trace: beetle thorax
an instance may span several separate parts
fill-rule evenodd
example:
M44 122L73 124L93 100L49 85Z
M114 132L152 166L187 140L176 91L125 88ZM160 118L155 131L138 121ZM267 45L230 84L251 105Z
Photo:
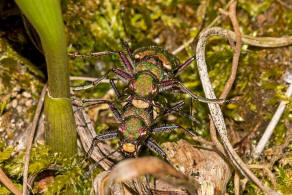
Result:
M143 97L149 96L152 92L155 86L154 85L154 80L151 75L147 74L140 74L137 78L133 84L134 91L138 96Z

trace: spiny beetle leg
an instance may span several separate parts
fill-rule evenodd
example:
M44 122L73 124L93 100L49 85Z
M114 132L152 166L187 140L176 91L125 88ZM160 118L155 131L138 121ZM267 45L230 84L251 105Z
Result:
M173 71L174 76L175 76L182 71L188 66L196 59L194 55L193 57L192 57L182 64L177 68Z
M176 84L178 83L178 81L173 79L169 80L163 81L158 84L159 92L161 92L167 90L171 88Z
M164 112L163 116L164 115L172 113L170 112L175 112L184 117L189 119L194 122L198 124L200 124L200 122L192 116L183 112L179 110L185 103L184 101L181 101L179 102L170 108L169 108L165 111ZM157 108L162 108L163 110L163 106L162 106L158 103L156 102L154 106L159 107Z
M166 158L166 153L157 145L159 144L156 144L153 140L149 139L147 139L146 142L147 147L151 150L157 153L163 157L165 160Z
M106 159L110 156L116 152L120 149L120 147L118 148L107 155L103 157L99 160L96 162L95 163L86 173L84 177L85 179L88 178L92 171L98 166L100 162Z
M176 88L177 91L181 91L182 93L186 93L190 95L192 98L201 102L208 103L216 103L220 104L234 102L233 100L217 99L210 99L198 96L194 94L185 87L181 82L177 80L171 79L172 80L167 80L160 83L159 84L159 92L166 91L164 90L172 89L174 85L178 84L182 87L178 88Z
M160 133L169 131L173 131L173 130L181 127L177 125L168 125L170 126L165 126L153 128L151 131L153 133Z
M121 42L124 48L126 49L127 53L133 62L135 61L135 59L132 53L132 51L130 47L129 46L128 42L126 41L121 40Z
M149 175L147 174L145 175L147 187L149 191L150 195L153 195L151 188L150 183Z
M102 82L102 80L106 79L109 73L112 72L113 72L119 76L124 79L128 82L132 79L132 76L125 72L121 70L116 68L113 68L108 71L101 77L92 82L91 84L79 86L73 87L72 88L73 91L76 91L89 89L98 85Z
M86 154L84 159L80 161L74 166L72 166L64 168L59 169L58 171L64 171L69 170L80 165L83 161L89 159L94 148L96 143L99 141L109 140L118 137L118 133L114 131L109 131L111 132L105 132L107 133L100 134L93 138L93 140L89 149ZM96 162L94 166L86 173L86 177L85 178L89 177L88 176L95 167L98 166L99 163L106 158L107 158L119 149L119 148L117 149L106 156L101 158L100 160Z
M113 103L107 100L91 99L83 99L82 102L85 103L92 102L92 104L89 104L82 106L75 110L75 112L85 108L98 105L103 104L108 104L111 110L118 121L118 122L122 122L122 118L121 114L118 110L113 104Z
M110 83L115 92L115 93L117 96L119 100L121 97L121 95L116 86L113 80L111 79L110 78Z
M76 53L71 53L67 54L70 56L75 57L87 58L100 56L114 54L119 54L119 55L127 70L129 72L132 74L133 74L133 66L128 59L125 54L121 51L105 51L103 52L99 52L91 53L88 55L84 55Z
M164 111L163 113L156 118L155 119L151 124L150 126L152 126L160 121L164 116L169 114L174 111L177 111L178 113L177 109L178 109L184 105L186 103L183 101L181 101L179 102L173 106ZM154 106L160 108L165 109L157 102L156 101Z
M167 126L157 127L152 129L151 132L152 133L160 133L170 131L172 131L176 129L181 129L185 132L192 136L195 135L192 132L179 125L169 125Z
M177 103L173 106L165 111L164 114L168 114L172 112L172 111L176 111L182 107L185 103L184 101L181 101Z
M188 94L195 100L197 100L201 102L208 103L216 103L220 104L229 103L235 103L235 101L234 100L218 99L210 99L198 96L194 94L185 87L182 83L178 81L178 83L186 92Z
M103 133L98 135L93 138L91 145L85 157L85 159L88 159L90 157L97 142L106 140L110 140L118 137L118 132L114 131L110 131L110 132Z

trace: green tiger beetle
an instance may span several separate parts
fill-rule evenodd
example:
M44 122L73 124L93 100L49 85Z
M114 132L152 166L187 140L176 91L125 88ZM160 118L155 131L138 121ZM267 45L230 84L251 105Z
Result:
M81 90L90 88L98 85L103 80L107 78L110 72L114 73L128 84L121 95L113 80L110 80L111 87L113 88L119 100L125 98L126 104L121 112L115 107L113 102L107 100L89 99L82 100L82 103L91 103L82 107L82 108L100 104L108 104L116 119L120 124L118 130L105 132L98 135L93 139L91 146L87 153L88 158L97 142L104 140L108 140L116 138L120 138L120 145L118 149L113 152L120 150L124 153L126 157L137 157L142 146L146 146L151 150L156 152L165 158L166 154L150 137L151 134L169 131L179 128L185 129L178 125L171 125L156 127L155 126L163 116L172 112L180 112L179 109L186 103L182 101L167 109L157 118L153 119L153 107L163 108L159 103L154 100L158 93L164 92L177 93L182 93L189 94L194 99L203 102L210 103L224 103L230 101L219 99L208 99L195 95L190 91L178 80L174 78L195 60L193 56L181 65L178 58L160 47L154 46L140 48L132 52L128 44L123 42L127 55L122 51L109 51L93 53L89 55L82 55L74 53L69 55L75 57L94 57L115 54L119 55L126 70L116 68L112 68L108 71L100 78L87 85L73 88L73 90Z

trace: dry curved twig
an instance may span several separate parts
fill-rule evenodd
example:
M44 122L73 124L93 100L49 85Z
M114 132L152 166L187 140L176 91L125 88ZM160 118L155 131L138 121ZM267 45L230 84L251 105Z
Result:
M1 182L12 192L17 195L21 195L22 194L20 190L17 188L16 187L12 182L6 175L0 167L0 182Z
M176 55L177 54L183 50L183 49L189 45L194 42L194 38L189 39L186 43L185 43L177 48L173 51L172 50L172 54ZM209 28L212 27L221 19L221 15L220 14L205 28ZM222 10L224 10L228 9L228 8L234 0L230 0L225 6Z
M228 139L227 134L226 126L224 120L222 112L219 105L212 103L207 103L213 120L219 134L223 143L223 145L230 159L235 166L240 172L251 180L263 191L268 194L279 194L268 187L264 186L256 176L249 170L247 166L240 158L234 150L231 144ZM235 34L231 31L217 27L213 27L205 30L200 34L196 52L196 56L199 74L201 79L204 91L206 98L212 99L216 98L214 91L211 85L211 82L208 75L207 66L205 59L205 49L208 38L213 35L221 36L226 38L231 37L235 42ZM244 38L243 41L244 43Z
M23 190L22 194L25 195L27 194L27 185L28 173L30 154L31 148L33 141L36 129L40 115L43 105L45 97L47 90L48 85L46 83L42 90L39 101L38 102L37 109L36 109L32 124L28 140L27 141L26 151L24 159L23 178Z
M292 36L274 37L255 37L247 35L243 35L241 38L241 39L244 45L245 44L258 47L271 48L288 46L292 44ZM184 44L184 45L180 47L171 53L176 54L178 53L193 42L193 38L189 40ZM235 36L236 36L234 32L228 30L230 35L230 38L234 40L235 40Z

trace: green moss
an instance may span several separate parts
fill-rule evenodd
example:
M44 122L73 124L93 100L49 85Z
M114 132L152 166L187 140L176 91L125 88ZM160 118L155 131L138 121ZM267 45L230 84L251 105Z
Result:
M238 5L243 9L250 15L253 17L254 17L259 14L265 12L271 5L274 1L272 0L266 0L259 3L255 0L246 1L242 0L239 0L239 1Z
M38 144L32 146L30 158L29 174L35 174L51 166L57 166L65 168L71 167L68 170L60 171L54 179L53 183L49 183L48 189L44 194L60 194L67 193L71 192L71 194L88 194L90 190L90 180L84 180L84 176L87 169L81 166L83 165L76 166L77 162L81 160L80 156L73 157L67 158L60 154L56 153L52 153L50 149L46 146ZM11 154L14 149L10 147L7 147L5 143L2 140L0 143L1 154L0 152L0 165L5 171L8 176L15 182L17 187L21 188L20 182L22 182L20 178L22 177L23 165L24 152L21 152L11 158ZM0 186L0 194L9 194L6 188ZM95 174L99 173L101 169L96 169L94 173ZM33 192L38 192L38 189L34 186Z
M174 0L164 1L134 1L136 2L107 0L101 1L89 0L85 1L67 0L64 11L69 44L68 51L73 52L79 52L84 54L97 51L114 50L122 50L120 39L129 40L133 49L151 45L159 45L171 51L184 43L190 38L195 36L198 32L204 15L205 25L210 24L214 18L218 16L218 8L224 6L222 2L213 0L189 1L178 1ZM257 122L262 121L258 131L262 132L272 117L281 99L288 100L284 95L287 88L281 80L284 72L288 67L289 57L291 50L281 48L275 49L261 49L244 45L242 47L237 76L228 98L235 98L237 103L222 106L226 120L234 120L233 127L234 131L241 135L249 134L254 128ZM267 0L260 1L256 0L248 1L239 0L237 11L238 19L242 33L253 36L274 36L291 35L292 12L277 1ZM209 40L206 55L210 77L217 96L222 92L224 85L228 78L231 70L233 51L225 39L214 37ZM71 75L84 75L94 77L99 77L112 67L124 69L117 54L89 59L70 59ZM162 125L174 122L190 129L198 135L206 139L210 139L209 130L209 111L207 105L196 101L192 103L193 107L193 116L200 121L200 124L192 124L189 120L174 113L177 119L170 121L166 118L160 121ZM69 178L77 177L83 170L77 168L59 176L52 185L47 193L54 193L67 191L72 194L77 192L82 193L88 190L86 183L85 191L79 180L73 181ZM177 77L194 93L204 97L196 65L194 62ZM187 102L181 111L189 114L191 105L188 95L162 93L155 99L166 108L181 100ZM281 144L285 136L286 128L283 121L291 118L291 105L290 102L267 147ZM287 183L291 181L290 166L281 167L277 162L272 171L276 171L280 192L290 194ZM103 98L110 88L110 84L103 84L85 92L78 92L79 98ZM158 134L153 137L160 143L167 141L175 141L180 138L187 138L180 129L169 133ZM110 123L105 123L104 118L113 118L112 113L107 111L106 116L100 114L96 122L96 129L98 133L106 129L114 129L119 125ZM52 158L44 154L41 159L32 164L31 172L36 172L50 163L43 158ZM188 46L184 51L178 54L179 59L183 62L194 55L192 46ZM244 194L259 194L256 186L249 182L246 187ZM228 18L224 17L216 24L222 27L232 29ZM6 73L1 77L6 84L10 84L15 80ZM5 64L15 64L15 58L3 60ZM14 178L19 178L20 171L19 167L14 167L16 171ZM118 90L124 89L125 85L117 81ZM269 179L258 174L264 182L270 185ZM234 194L232 183L227 193ZM250 141L255 144L261 134ZM69 159L65 163L59 159L58 163L69 165ZM73 85L79 85L84 83L75 81ZM12 65L11 74L15 74L15 69ZM110 97L115 102L117 97ZM23 82L26 87L29 82ZM122 106L117 103L119 110ZM115 77L112 73L109 78ZM10 161L9 157L4 162ZM249 158L247 155L242 158ZM118 143L116 139L113 143ZM152 153L148 155L156 155Z
M283 168L283 167L275 168L278 175L277 177L278 189L284 194L292 194L292 180L291 167Z

